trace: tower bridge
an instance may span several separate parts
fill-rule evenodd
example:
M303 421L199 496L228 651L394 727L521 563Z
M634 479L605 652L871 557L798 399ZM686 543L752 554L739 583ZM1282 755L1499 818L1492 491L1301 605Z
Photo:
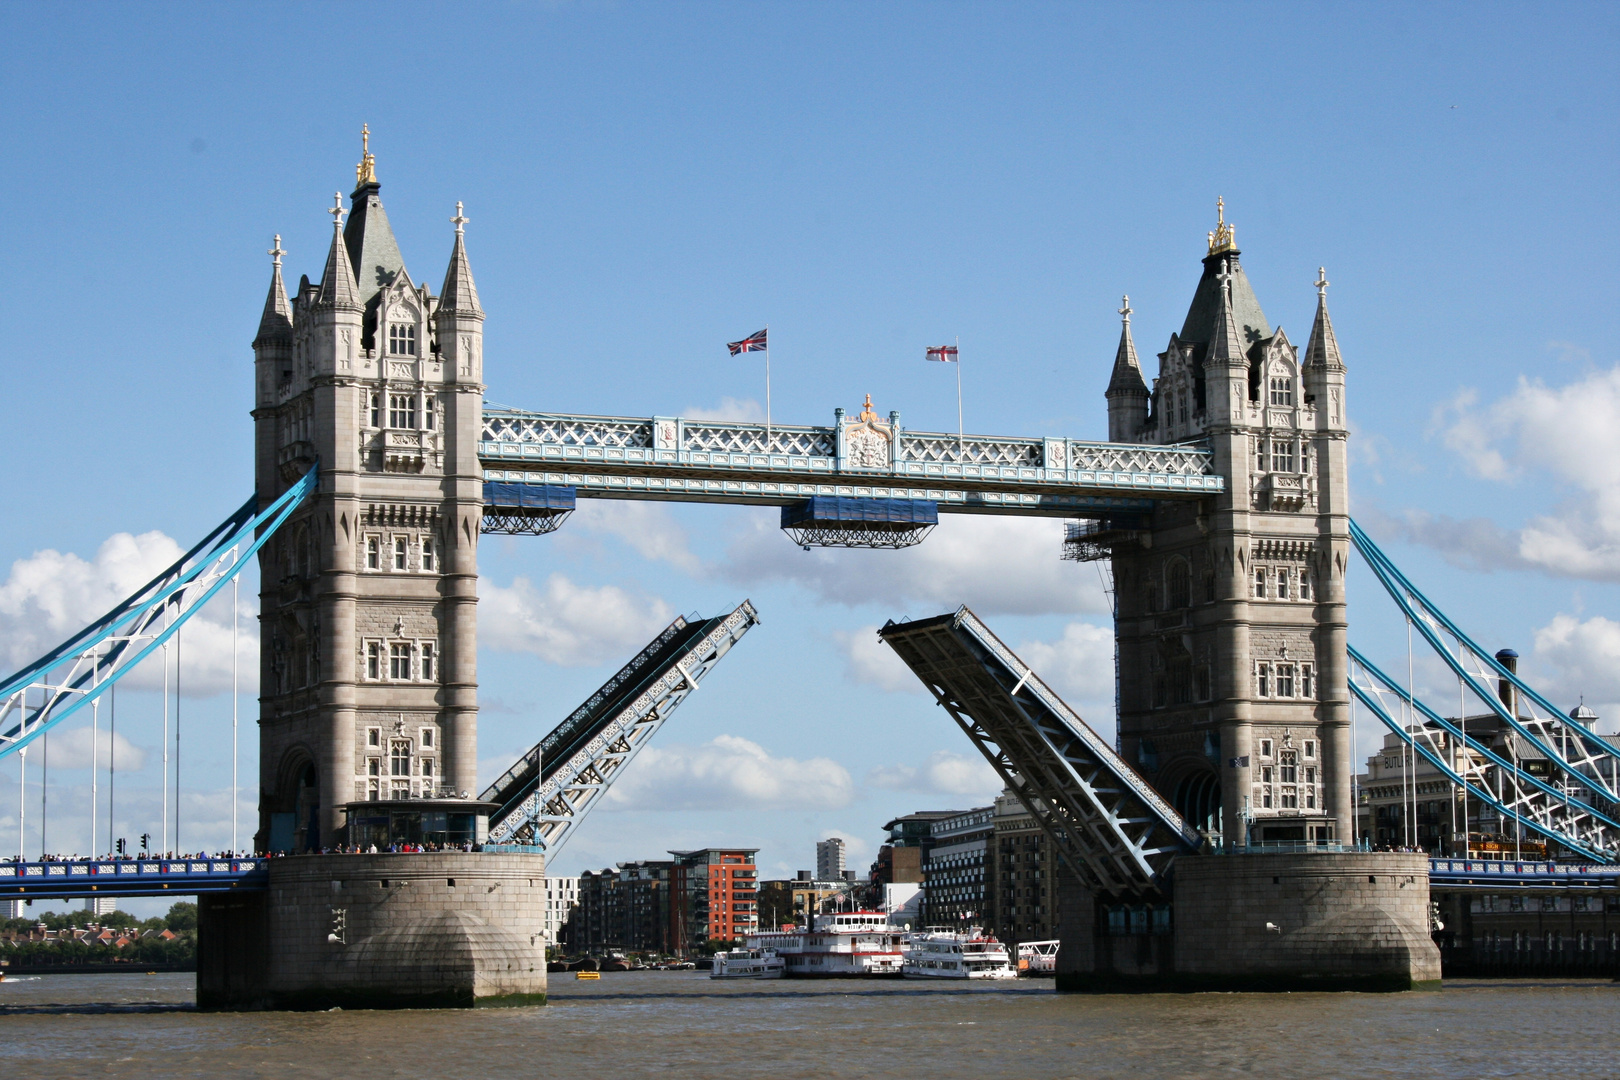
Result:
M920 540L942 512L1074 518L1066 554L1107 564L1116 602L1118 741L1110 747L967 608L881 632L1049 835L1060 853L1064 986L1348 986L1404 988L1437 980L1425 857L1362 851L1355 834L1351 694L1460 786L1592 863L1620 863L1616 749L1561 715L1431 605L1348 518L1346 374L1319 274L1314 318L1303 351L1260 310L1222 208L1184 324L1170 335L1151 385L1141 369L1127 300L1106 393L1109 441L917 432L870 403L823 426L567 414L485 406L482 310L457 205L449 262L437 293L409 273L389 225L368 144L346 212L339 197L322 275L286 289L278 236L254 348L255 498L125 604L0 685L0 757L19 755L48 728L83 712L256 556L260 571L260 809L253 849L291 858L13 864L3 895L65 895L77 888L158 894L182 881L203 896L199 1001L237 1007L533 1001L545 991L543 948L537 946L546 858L701 679L759 618L751 607L670 627L476 799L477 545L483 533L550 533L584 498L643 499L778 506L794 543L897 548ZM1548 768L1532 775L1427 711L1428 726L1408 728L1385 705L1404 690L1348 646L1344 575L1356 550L1477 696L1512 684L1518 705L1496 713L1541 751ZM1104 911L1145 902L1171 913L1140 940L1104 934ZM450 850L432 854L371 853L394 839L432 837ZM297 856L356 843L366 854Z

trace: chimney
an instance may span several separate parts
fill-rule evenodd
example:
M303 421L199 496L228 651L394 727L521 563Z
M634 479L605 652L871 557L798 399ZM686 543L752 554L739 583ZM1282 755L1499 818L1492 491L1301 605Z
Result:
M1517 717L1516 704L1516 692L1512 682L1505 678L1499 680L1499 698L1511 716ZM1519 654L1511 648L1505 648L1495 653L1495 658L1508 672L1516 674Z

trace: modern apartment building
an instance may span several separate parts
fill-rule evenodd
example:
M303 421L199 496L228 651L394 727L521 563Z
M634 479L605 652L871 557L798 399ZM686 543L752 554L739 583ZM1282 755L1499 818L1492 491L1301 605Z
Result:
M842 878L846 865L846 843L842 838L832 837L816 843L816 862L815 879L822 881L835 881Z
M739 940L758 929L758 883L755 859L758 849L726 849L709 848L690 851L671 851L674 861L671 877L671 889L680 907L676 925L682 936L675 944L675 951L694 951L710 940Z
M923 864L924 900L922 914L924 922L930 925L992 925L992 892L990 876L995 836L994 807L985 805L933 821L930 828L933 843Z

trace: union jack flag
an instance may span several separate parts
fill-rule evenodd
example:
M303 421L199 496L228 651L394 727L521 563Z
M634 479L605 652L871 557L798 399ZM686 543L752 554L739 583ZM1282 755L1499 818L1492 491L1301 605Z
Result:
M739 341L728 343L728 348L732 357L741 353L767 350L767 330L762 329L754 334Z
M940 346L938 347L927 347L926 352L926 359L930 361L951 362L958 362L958 348L954 346Z

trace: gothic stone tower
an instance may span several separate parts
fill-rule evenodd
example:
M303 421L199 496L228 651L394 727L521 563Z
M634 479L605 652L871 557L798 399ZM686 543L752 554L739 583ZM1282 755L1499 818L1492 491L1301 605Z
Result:
M1144 381L1131 336L1128 308L1108 391L1109 438L1121 442L1209 444L1228 489L1216 499L1160 503L1149 520L1110 530L1117 603L1121 750L1195 825L1229 844L1350 839L1351 752L1345 662L1345 569L1349 551L1346 460L1345 371L1327 312L1324 279L1304 360L1282 329L1270 327L1245 275L1230 225L1221 213L1184 326L1171 336L1150 391Z
M352 801L462 794L476 787L476 547L483 505L477 451L482 409L482 312L467 261L459 203L449 266L437 298L407 272L381 202L373 155L364 150L346 226L337 196L332 241L320 283L302 279L290 305L281 278L278 236L270 291L255 341L256 484L261 500L269 500L317 464L319 490L261 551L261 754L259 850L304 851L342 842L343 805Z

